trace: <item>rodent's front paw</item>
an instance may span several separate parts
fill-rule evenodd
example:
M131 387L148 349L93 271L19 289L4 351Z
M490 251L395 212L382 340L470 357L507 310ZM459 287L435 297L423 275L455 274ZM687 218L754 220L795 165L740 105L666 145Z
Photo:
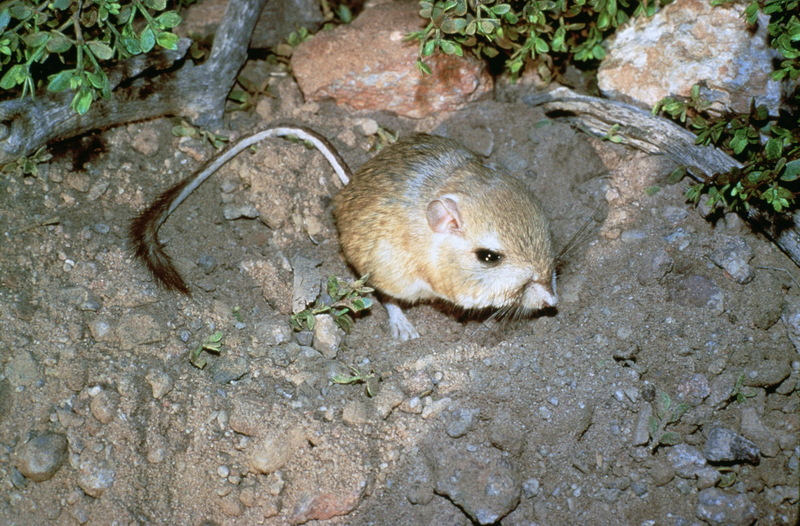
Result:
M389 316L389 322L391 333L393 338L400 341L406 341L412 339L418 338L419 334L412 324L407 318L402 309L397 305L390 303L386 303L384 304Z

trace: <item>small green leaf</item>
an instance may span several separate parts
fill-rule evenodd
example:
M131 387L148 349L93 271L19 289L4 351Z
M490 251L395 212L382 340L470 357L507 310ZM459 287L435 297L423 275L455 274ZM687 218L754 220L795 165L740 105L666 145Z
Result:
M654 438L658 432L660 425L659 421L654 416L650 416L648 420L648 430L651 437Z
M783 152L783 148L782 141L778 139L772 138L767 141L765 148L765 152L768 160L774 160L780 158Z
M179 37L173 33L167 32L160 32L156 38L158 45L166 49L172 50L176 50Z
M452 34L459 33L465 29L467 25L467 21L463 18L454 18L452 19L447 19L441 23L440 29L445 33Z
M50 53L55 53L57 54L66 52L72 48L72 41L63 34L57 31L50 31L50 38L47 43L46 48Z
M5 89L10 89L19 84L23 83L29 75L27 66L23 64L16 64L7 71L0 80L0 88Z
M133 55L137 55L142 53L142 49L138 39L132 37L128 37L122 36L120 40L124 48L129 54Z
M71 108L80 115L86 114L93 100L93 94L91 90L82 87L75 95L71 103Z
M8 8L0 10L0 35L3 32L10 22L11 16Z
M687 172L686 167L679 167L672 172L668 178L666 182L667 185L672 185L676 184L682 180L685 176Z
M104 88L108 85L108 78L102 70L98 70L98 71L87 74L87 77L90 83L94 88L102 90Z
M674 423L680 420L681 417L689 410L690 406L685 403L681 403L672 409L668 423Z
M785 164L784 171L780 178L782 181L791 182L797 180L800 176L800 159L796 159Z
M103 42L99 41L88 41L87 45L93 55L97 58L101 60L108 60L113 58L114 53L112 48L107 44Z
M10 12L11 16L16 19L21 21L26 20L33 14L33 10L26 5L19 3L10 6Z
M660 390L657 395L656 404L656 414L659 420L664 420L671 408L672 402L670 396L666 393Z
M177 26L181 23L182 19L180 15L175 11L168 11L163 13L156 18L157 22L165 29L169 29L173 28Z
M337 7L336 12L337 16L342 23L347 24L351 22L353 18L352 12L349 7L343 4L341 4Z
M27 35L23 38L23 42L30 48L37 48L45 44L50 39L50 34L47 32L38 31Z
M49 79L47 90L51 92L61 92L70 88L70 82L72 78L76 73L76 70L72 69L62 71L47 78Z
M139 37L139 44L143 53L147 53L152 50L155 45L156 41L155 35L152 29L148 25L141 33Z
M665 445L670 446L678 444L682 442L682 438L680 434L675 432L666 432L662 434L659 438L659 443Z
M149 8L159 11L163 11L166 7L166 0L144 0L144 4Z

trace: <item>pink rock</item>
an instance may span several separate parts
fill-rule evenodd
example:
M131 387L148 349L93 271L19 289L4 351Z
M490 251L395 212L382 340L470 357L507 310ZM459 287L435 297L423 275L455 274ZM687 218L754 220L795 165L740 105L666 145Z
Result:
M740 4L712 7L707 0L677 0L650 18L640 18L618 32L609 45L607 57L600 66L598 80L601 91L609 97L629 100L651 107L665 96L688 96L693 84L706 80L709 91L706 97L733 111L748 113L752 96L775 113L780 99L780 85L769 78L774 51L769 48L765 36L765 24L759 23L759 31L753 34L751 28L741 16L744 6Z
M492 90L492 80L483 63L471 56L460 57L437 54L426 61L434 73L423 76L415 66L419 46L418 42L403 40L407 34L420 28L423 21L417 14L418 6L415 2L397 1L376 5L367 9L351 24L319 33L296 48L292 57L292 67L299 86L307 100L333 99L340 104L346 104L356 109L387 110L403 116L419 118L441 111L454 111Z
M358 491L347 495L337 495L329 493L324 493L313 495L306 495L300 498L294 505L290 519L290 523L294 525L302 524L311 520L326 520L336 516L344 515L353 511L359 503L362 497L362 492Z

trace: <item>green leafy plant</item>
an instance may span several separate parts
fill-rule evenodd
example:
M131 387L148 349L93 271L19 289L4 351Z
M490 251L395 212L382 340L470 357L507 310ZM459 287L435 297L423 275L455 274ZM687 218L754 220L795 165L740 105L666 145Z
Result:
M178 137L192 137L206 140L216 149L222 148L230 139L229 137L197 128L182 120L180 123L172 127L172 134Z
M651 451L655 450L659 445L665 445L669 446L679 444L682 440L681 435L674 431L666 431L667 426L678 422L683 415L688 411L690 405L683 403L675 404L668 394L660 391L658 391L652 403L653 409L653 414L648 421L648 429L650 436L649 447Z
M797 79L800 75L800 21L798 17L800 2L796 0L753 0L744 11L744 15L750 24L756 24L759 11L769 16L768 30L770 46L781 54L783 58L778 69L772 73L772 79L781 80L786 78ZM726 3L733 0L712 0L712 4Z
M732 390L730 398L740 404L745 402L747 398L756 397L756 391L752 389L746 389L744 386L745 375L743 372L737 379Z
M370 397L374 396L377 392L377 383L379 379L375 372L371 372L367 374L362 373L355 367L351 365L350 369L352 376L336 374L332 379L333 383L347 385L365 383L366 394Z
M732 467L718 467L717 469L720 474L720 478L717 484L720 488L726 488L732 486L737 480L737 474Z
M708 203L710 207L722 206L733 211L745 211L753 207L785 212L795 208L799 190L797 181L800 177L800 130L796 116L783 114L779 117L771 117L765 107L752 104L748 114L725 113L717 114L712 112L710 103L702 97L702 84L697 84L692 88L690 97L668 97L657 103L653 110L654 114L661 113L684 125L697 135L696 144L717 146L739 160L744 166L725 173L717 174L691 186L687 192L687 198L697 204L703 195L708 195ZM686 172L686 168L679 168L670 178L671 183L680 180Z
M534 66L542 78L549 82L555 71L571 61L588 62L599 60L606 55L601 43L604 39L632 16L652 15L664 1L622 0L596 0L568 2L564 0L530 0L520 1L486 0L479 2L464 0L420 0L420 15L428 22L424 29L410 34L408 38L420 41L420 47L417 66L424 73L432 72L424 60L438 51L451 55L462 56L465 49L471 50L477 57L504 60L504 68L516 76L527 63Z
M318 298L313 306L295 314L291 318L291 325L296 330L313 330L316 323L316 316L323 314L330 314L337 325L348 333L354 324L352 314L368 309L372 306L372 300L363 296L372 292L372 288L365 286L368 275L352 282L340 280L334 276L330 276L327 281L327 297Z
M189 356L189 360L192 365L202 370L207 365L207 361L203 355L202 355L204 351L219 355L221 350L223 335L222 331L216 331L208 337L193 350L191 352Z
M39 173L38 165L45 163L51 159L52 155L47 152L45 147L40 147L35 153L30 156L21 158L16 161L3 166L2 171L8 173L12 173L21 176L32 175L30 176L38 177Z
M48 91L59 92L70 90L74 92L70 107L77 113L84 114L98 97L110 98L111 88L103 65L109 61L149 52L156 46L176 50L179 37L171 31L182 22L176 10L167 10L167 0L59 0L38 4L30 0L10 0L0 5L0 88L13 94L34 96L39 87L46 85Z

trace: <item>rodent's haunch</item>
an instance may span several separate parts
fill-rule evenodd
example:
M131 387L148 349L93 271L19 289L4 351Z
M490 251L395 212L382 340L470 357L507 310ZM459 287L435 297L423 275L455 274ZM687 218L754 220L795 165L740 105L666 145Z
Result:
M522 181L488 166L454 140L423 134L417 134L405 137L380 152L358 171L347 186L334 197L334 211L343 254L359 275L370 274L370 284L388 297L387 307L393 337L405 340L419 335L392 299L410 303L438 298L465 309L498 309L514 316L556 305L555 259L547 219L538 200ZM136 256L143 260L159 282L166 287L188 293L188 289L157 240L157 229L180 202L225 162L251 144L267 137L293 135L314 142L346 184L350 170L323 137L304 127L280 126L266 129L235 144L201 170L158 198L131 226L131 237Z

